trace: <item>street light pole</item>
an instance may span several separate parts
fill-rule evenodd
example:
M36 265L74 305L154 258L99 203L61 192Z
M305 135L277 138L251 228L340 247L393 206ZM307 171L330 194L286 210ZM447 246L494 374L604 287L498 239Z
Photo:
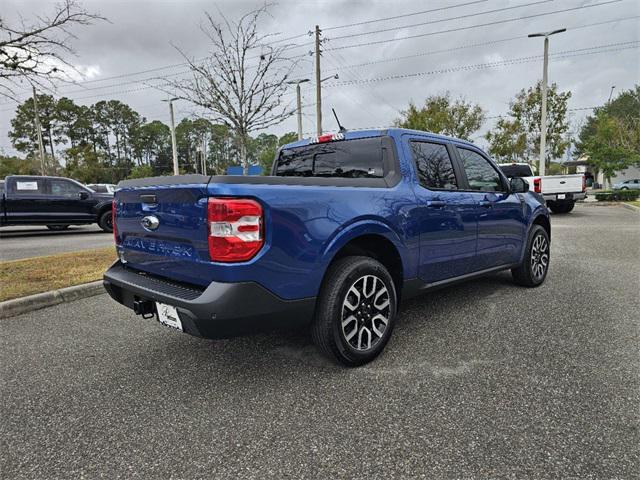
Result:
M616 87L614 84L611 88L610 93L608 100L607 104L608 103L612 102L611 101L611 97L612 99L613 92Z
M301 140L303 138L302 123L302 110L301 93L301 89L300 84L311 81L307 78L302 79L289 81L288 84L296 84L297 102L297 118L298 136L298 140Z
M34 113L35 126L36 126L38 142L40 159L41 163L41 173L44 177L46 174L46 166L44 148L43 143L41 126L40 122L39 115L36 90L34 85L32 84L33 93Z
M175 123L174 116L173 101L178 100L178 98L170 98L172 99L162 101L168 101L169 105L170 115L170 127L171 133L172 147L173 167L174 175L179 175L179 169L177 153L177 145L175 131Z
M548 32L529 34L528 38L539 37L544 37L544 49L543 72L542 86L541 117L540 152L539 163L539 169L538 173L541 177L545 175L546 161L546 147L547 113L547 100L548 66L548 60L549 36L559 33L565 32L567 28L564 28Z

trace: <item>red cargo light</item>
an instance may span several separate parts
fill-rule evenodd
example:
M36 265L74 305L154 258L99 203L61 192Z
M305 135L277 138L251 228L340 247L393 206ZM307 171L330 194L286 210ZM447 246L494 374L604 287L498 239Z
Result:
M220 262L240 262L249 260L257 254L264 244L263 227L263 210L259 203L251 199L229 198L208 198L208 237L210 260Z
M340 140L344 140L344 135L342 132L338 132L331 134L333 133L326 134L311 138L310 141L311 144L318 143L324 143L332 141Z
M541 193L542 191L542 180L540 177L536 177L533 181L534 185L534 192L537 193Z
M115 244L118 244L117 230L116 225L116 199L112 200L112 226Z

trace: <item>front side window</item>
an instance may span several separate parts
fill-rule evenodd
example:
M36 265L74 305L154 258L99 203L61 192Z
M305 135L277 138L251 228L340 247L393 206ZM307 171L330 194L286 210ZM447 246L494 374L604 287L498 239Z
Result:
M348 178L382 178L384 174L384 166L381 141L381 137L375 137L315 144L282 150L277 160L275 176L329 177Z
M451 159L445 145L418 141L411 141L411 148L417 170L419 181L422 186L429 189L433 189L456 190L458 187Z
M50 179L50 186L51 194L55 196L73 197L77 197L80 192L85 190L83 188L73 182L67 180L57 179Z
M459 153L468 181L469 186L471 190L487 192L497 192L504 191L504 187L500 176L497 171L486 158L474 151L458 147L457 150Z

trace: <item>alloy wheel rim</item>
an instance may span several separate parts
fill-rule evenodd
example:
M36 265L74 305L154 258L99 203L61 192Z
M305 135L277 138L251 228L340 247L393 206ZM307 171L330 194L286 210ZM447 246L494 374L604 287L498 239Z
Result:
M544 276L548 267L549 261L549 244L547 240L543 235L539 234L534 239L531 250L531 269L533 276L536 281L540 281Z
M356 280L347 291L342 305L341 328L343 337L350 346L358 351L367 351L373 349L381 341L388 326L391 309L390 295L385 283L378 277L374 275L364 275Z

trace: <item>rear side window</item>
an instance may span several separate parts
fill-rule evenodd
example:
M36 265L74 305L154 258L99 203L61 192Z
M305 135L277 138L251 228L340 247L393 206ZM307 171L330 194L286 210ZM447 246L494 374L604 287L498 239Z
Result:
M45 182L44 178L15 178L9 181L7 188L8 193L15 195L32 196L45 195L45 190L44 186Z
M445 145L418 141L411 141L411 147L416 166L420 184L429 189L433 189L456 190L458 187L451 159Z
M505 175L510 178L517 177L529 177L533 175L531 168L527 165L499 165L500 168Z
M467 178L470 189L485 192L493 192L504 191L502 180L497 170L491 164L488 160L476 152L466 149L457 147Z
M285 149L280 152L275 171L275 176L329 177L348 178L384 178L384 165L381 141L381 137L358 139L324 143L295 148Z

